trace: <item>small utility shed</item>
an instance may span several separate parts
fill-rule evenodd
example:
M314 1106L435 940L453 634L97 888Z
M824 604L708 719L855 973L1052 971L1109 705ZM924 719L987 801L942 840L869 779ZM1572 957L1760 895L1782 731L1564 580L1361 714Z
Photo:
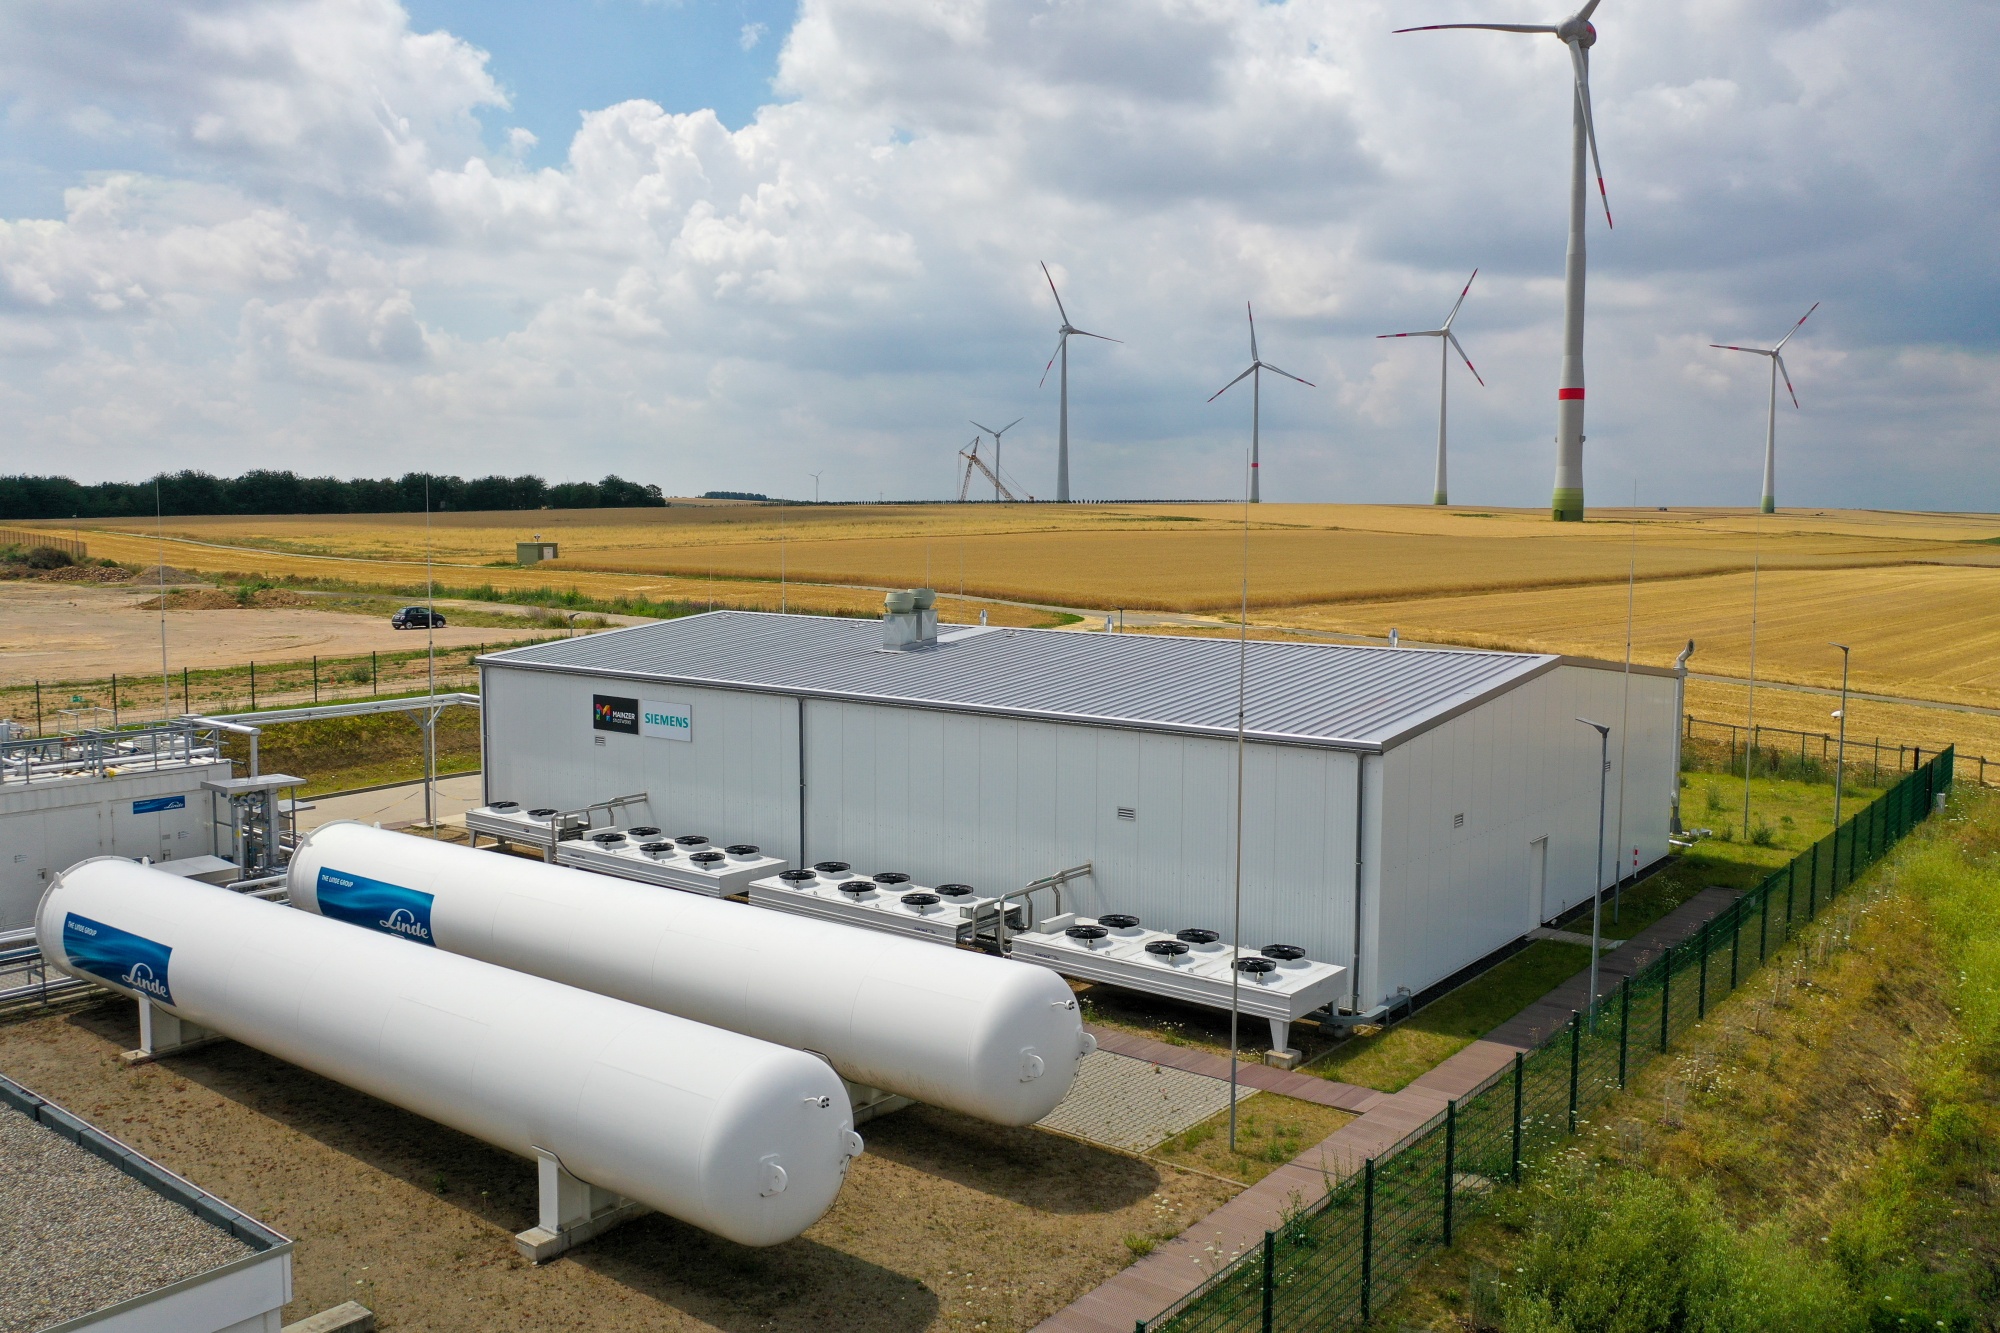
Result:
M723 611L482 656L485 798L568 808L644 790L665 832L756 843L797 863L837 858L864 872L902 870L921 882L1012 888L1088 860L1095 870L1066 903L1086 913L1129 912L1158 928L1228 928L1236 862L1238 644L1220 639L946 626L909 648L885 650L882 624L849 619ZM1291 943L1353 970L1357 1012L1423 989L1585 900L1616 864L1664 857L1676 778L1679 681L1674 672L1633 667L1628 702L1620 666L1544 655L1251 641L1249 645L1242 799L1244 944ZM1598 736L1579 715L1613 726L1604 868L1591 871L1598 834Z

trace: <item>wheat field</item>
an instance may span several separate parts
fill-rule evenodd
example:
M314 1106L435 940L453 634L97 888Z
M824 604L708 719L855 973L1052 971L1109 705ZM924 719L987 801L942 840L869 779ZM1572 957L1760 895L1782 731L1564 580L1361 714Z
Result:
M1250 512L1247 541L1251 616L1262 625L1378 637L1394 626L1406 639L1617 657L1624 651L1628 572L1636 571L1632 628L1636 661L1665 664L1692 637L1698 674L1747 675L1753 560L1758 564L1758 677L1821 686L1838 685L1840 657L1827 640L1851 643L1855 689L1992 708L2000 705L2000 515L1867 511L1601 510L1587 524L1551 524L1543 511L1393 506L1265 504ZM1229 617L1238 605L1245 566L1245 512L1241 505L984 505L793 506L716 504L643 510L438 514L367 515L175 518L165 521L167 562L186 568L406 588L422 584L427 543L440 585L569 589L597 598L641 597L690 603L872 613L884 587L930 584L942 592L947 619L975 619L980 603L956 603L955 595L1090 610L1174 612ZM148 523L83 523L92 554L151 564L162 550ZM1917 740L2000 733L2000 720L1904 709ZM561 544L563 559L524 570L511 563L514 542L537 534ZM1045 623L1039 611L984 603L996 623ZM1781 704L1803 725L1817 705Z

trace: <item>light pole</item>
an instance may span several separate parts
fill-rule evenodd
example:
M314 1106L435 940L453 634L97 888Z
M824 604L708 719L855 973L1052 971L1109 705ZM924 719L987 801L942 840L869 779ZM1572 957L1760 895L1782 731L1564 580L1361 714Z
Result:
M1840 720L1839 737L1836 762L1836 797L1833 822L1836 835L1840 826L1844 776L1844 744L1848 698L1848 671L1850 655L1850 645L1830 641L1830 645L1839 649L1843 655L1843 668L1840 710L1834 715Z
M1595 729L1600 736L1600 812L1598 824L1597 858L1593 870L1592 938L1589 974L1589 1013L1594 1027L1599 985L1599 950L1600 934L1602 859L1604 841L1608 772L1608 726L1578 716L1577 721Z

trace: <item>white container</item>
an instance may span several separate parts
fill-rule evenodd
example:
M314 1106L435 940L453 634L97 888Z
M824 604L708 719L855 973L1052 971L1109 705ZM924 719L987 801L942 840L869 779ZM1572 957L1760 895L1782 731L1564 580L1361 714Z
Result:
M682 893L340 821L323 826L304 838L290 865L289 892L293 905L380 929L388 917L353 909L352 883L376 883L426 895L436 946L822 1056L850 1081L1002 1124L1025 1125L1045 1117L1067 1093L1089 1042L1070 987L1053 973L988 956Z
M65 972L149 1001L186 1020L527 1158L550 1152L575 1177L746 1245L771 1245L799 1235L829 1207L860 1144L840 1080L825 1063L803 1053L429 947L421 902L382 895L378 906L404 939L371 933L116 858L96 858L71 867L55 879L37 911L37 935L44 957Z

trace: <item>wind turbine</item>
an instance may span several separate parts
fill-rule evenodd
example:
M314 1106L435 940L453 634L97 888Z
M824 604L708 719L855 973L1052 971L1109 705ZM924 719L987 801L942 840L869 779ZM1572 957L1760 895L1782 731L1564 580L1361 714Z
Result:
M1717 349L1745 352L1768 357L1772 362L1769 409L1760 512L1767 513L1775 512L1774 489L1774 470L1776 402L1775 391L1781 374L1796 409L1800 406L1781 357L1782 348L1817 308L1817 301L1772 350L1730 345L1710 344Z
M970 422L978 429L993 436L995 443L993 468L994 476L994 499L997 503L1001 496L1002 488L998 478L1001 460L1001 436L1016 425L1020 424L1021 417L998 430L986 427L975 421Z
M1557 36L1569 49L1573 71L1573 130L1569 226L1565 281L1564 344L1558 387L1557 460L1551 515L1557 521L1582 521L1584 509L1582 454L1585 392L1583 362L1584 303L1586 267L1585 226L1586 211L1585 150L1594 166L1608 226L1612 225L1595 136L1588 80L1589 51L1598 37L1589 19L1601 0L1588 0L1579 11L1556 26L1473 23L1429 25L1396 31L1401 32L1470 29Z
M1441 366L1440 373L1440 400L1434 505L1447 505L1447 443L1446 410L1448 378L1448 351L1455 348L1483 388L1483 380L1451 330L1451 326L1464 301L1477 274L1475 269L1441 327L1434 330L1378 335L1378 338L1435 337L1440 339Z
M1261 384L1261 371L1267 370L1310 387L1316 387L1312 383L1261 360L1258 351L1254 326L1254 312L1246 301L1246 313L1249 319L1250 344L1253 359L1250 366L1206 400L1211 403L1244 378L1251 378L1253 385L1253 438L1250 466L1250 501L1255 504L1261 501L1258 470Z
M1057 348L1039 384L1045 385L1048 372L1057 360L1061 360L1058 475L1056 500L1061 504L1070 501L1068 454L1067 340L1072 335L1088 337L1116 343L1120 340L1088 332L1075 327L1069 321L1052 278L1044 261L1041 265L1062 318Z

